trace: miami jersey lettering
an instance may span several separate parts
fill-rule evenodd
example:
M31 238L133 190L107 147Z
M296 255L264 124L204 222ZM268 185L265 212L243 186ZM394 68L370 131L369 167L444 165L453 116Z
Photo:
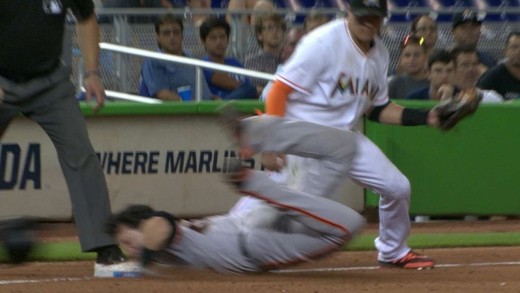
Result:
M334 127L352 129L360 118L369 107L385 104L388 100L386 73L388 69L389 54L379 38L375 39L373 48L366 55L356 46L347 28L347 19L340 19L331 22L313 31L303 38L292 56L286 63L283 69L277 76L278 80L295 89L288 97L285 117L293 119L308 121ZM322 60L318 60L315 56L327 56Z

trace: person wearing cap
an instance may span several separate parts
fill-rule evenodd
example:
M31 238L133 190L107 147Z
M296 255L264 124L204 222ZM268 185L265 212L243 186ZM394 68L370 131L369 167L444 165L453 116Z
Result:
M364 115L376 122L388 124L409 126L418 125L438 126L438 114L433 110L405 108L390 101L388 95L387 73L389 66L389 53L379 35L388 11L386 0L351 0L347 18L333 20L310 32L299 42L292 56L277 75L266 99L266 115L279 116L298 121L307 121L341 129L352 130ZM409 208L411 189L409 181L372 141L361 133L356 132L355 139L357 148L351 168L346 177L380 195L379 210L380 224L379 235L374 242L378 252L377 259L380 266L410 269L426 269L434 267L434 260L411 249L407 244L410 228ZM286 178L285 184L307 193L337 200L340 188L330 176L325 176L323 172L329 168L323 162L299 156L273 152L262 153L262 164L280 178ZM258 201L243 199L231 210L237 214L251 209L250 205L263 205ZM322 141L322 145L327 145L328 141Z
M464 10L464 11L454 14L452 21L452 30L451 30L454 43L451 49L455 48L476 49L480 62L484 66L481 66L481 71L482 73L489 68L496 65L496 60L488 53L477 50L477 45L481 35L482 20L475 11L468 9Z

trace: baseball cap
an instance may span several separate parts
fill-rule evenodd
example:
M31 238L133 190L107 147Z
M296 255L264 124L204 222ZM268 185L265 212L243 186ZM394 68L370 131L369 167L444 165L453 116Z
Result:
M453 15L452 22L452 28L454 28L464 23L476 23L480 24L482 23L482 19L480 19L476 12L471 10L466 9L462 12L459 12Z
M351 10L354 15L359 16L368 16L373 15L385 17L388 15L387 0L351 0L349 4Z

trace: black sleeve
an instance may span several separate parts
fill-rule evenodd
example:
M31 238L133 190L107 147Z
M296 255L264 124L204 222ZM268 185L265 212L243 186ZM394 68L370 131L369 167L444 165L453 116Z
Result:
M92 0L73 0L71 4L71 9L76 17L79 21L86 19L91 16L94 12L94 4Z
M493 85L492 87L493 81L490 72L488 71L489 72L485 72L480 78L477 83L477 87L481 89L485 89L488 90L493 89Z
M386 104L374 107L370 113L368 117L368 119L372 121L379 122L379 117L381 113L390 103L391 102L387 102Z

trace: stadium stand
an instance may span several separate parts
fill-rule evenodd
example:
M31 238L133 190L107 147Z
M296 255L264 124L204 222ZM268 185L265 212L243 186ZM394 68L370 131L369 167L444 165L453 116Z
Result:
M451 42L451 17L455 11L459 11L466 7L477 9L487 9L483 14L484 20L479 48L500 59L502 55L503 42L508 34L520 26L519 12L519 0L463 0L445 0L439 1L413 0L409 1L401 0L388 0L391 11L384 30L381 35L390 52L391 60L390 68L394 68L396 62L400 42L410 31L410 22L416 15L430 13L437 19L439 36L438 47L444 47ZM135 93L139 93L139 73L143 58L132 56L122 56L118 54L103 51L101 58L102 69L102 76L107 89ZM153 23L125 23L120 16L118 21L112 21L100 24L101 28L101 40L105 42L114 43L155 51L156 45ZM243 62L243 57L258 50L253 28L246 25L232 24L235 35L231 36L230 54ZM200 58L205 52L198 36L198 29L190 21L189 11L179 9L172 12L184 15L185 19L185 49L196 58ZM209 14L225 15L227 0L212 0L211 4L214 9L207 12ZM72 54L73 78L77 82L81 62L78 54ZM319 1L300 1L305 5L333 5L334 0L321 0ZM275 4L284 12L288 9L286 0L275 0ZM72 52L77 51L77 46L75 32L72 32ZM122 14L104 15L101 8L101 16L115 19ZM122 67L127 72L120 72ZM303 14L309 13L307 9Z

